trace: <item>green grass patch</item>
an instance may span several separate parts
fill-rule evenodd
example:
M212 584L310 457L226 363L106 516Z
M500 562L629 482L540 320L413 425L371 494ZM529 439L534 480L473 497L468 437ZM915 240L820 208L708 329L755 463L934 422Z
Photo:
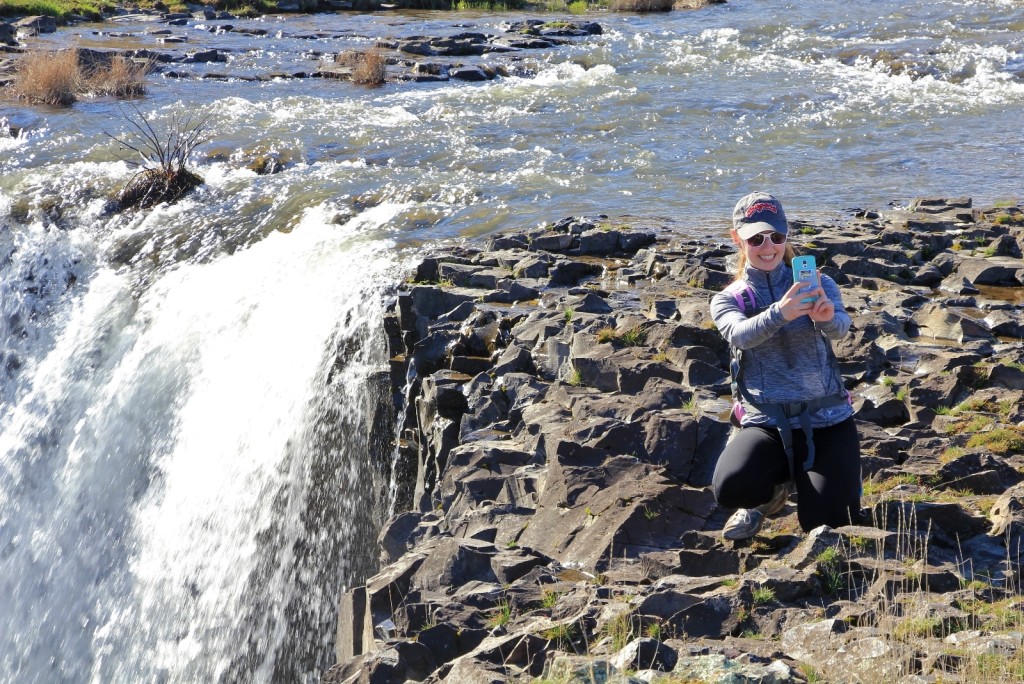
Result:
M836 547L829 547L821 552L815 559L817 566L816 573L822 582L825 590L831 594L838 594L844 585L842 570L842 554Z
M972 435L967 444L967 448L984 448L997 454L1018 453L1024 452L1024 432L1020 428L1012 427L1010 428L999 428L984 432L980 432Z
M520 9L524 4L515 0L504 1L482 0L458 0L452 7L457 11L507 11Z
M905 642L910 642L930 637L938 637L943 636L943 624L942 620L936 617L920 617L916 618L909 618L900 622L895 626L894 635L897 640Z
M647 334L641 327L635 327L623 333L619 337L619 341L625 346L641 346L646 342Z
M1024 214L1017 214L1001 213L993 218L993 223L997 225L1015 225L1024 223Z
M570 647L573 642L580 635L575 623L570 625L557 625L541 632L541 636L551 642L555 642L558 648L565 648Z
M963 448L954 446L946 449L939 455L939 462L942 464L946 464L951 462L964 455L966 452Z
M541 599L541 607L548 610L554 608L557 603L561 593L553 590L544 590Z
M499 627L508 624L512 616L512 608L510 603L506 600L501 600L493 610L493 612L486 622L489 627Z
M94 2L87 0L0 0L0 15L9 17L42 15L55 17L59 22L66 22L70 15L80 15L95 20L102 19L102 9L113 12L113 5L108 3Z
M776 592L770 587L758 587L752 591L752 600L755 605L763 605L771 603L776 600Z
M868 496L882 494L903 485L921 485L920 479L918 476L910 474L901 474L878 482L872 481L865 482L863 488L863 495Z
M619 651L637 636L634 626L634 622L632 614L628 613L623 613L613 618L606 622L602 629L603 634L610 639L612 646L612 650L615 652Z
M947 427L948 434L973 434L981 432L992 426L996 422L992 416L978 414L970 416L966 419L952 424Z

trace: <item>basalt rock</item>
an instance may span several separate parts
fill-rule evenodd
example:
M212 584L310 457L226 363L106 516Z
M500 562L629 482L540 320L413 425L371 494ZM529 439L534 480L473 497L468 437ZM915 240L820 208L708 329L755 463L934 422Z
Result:
M0 22L0 44L13 47L18 45L17 36L17 28L11 24L4 22Z
M864 485L861 519L846 527L801 532L792 500L749 542L726 543L719 533L730 512L718 509L709 487L716 460L730 435L729 350L708 315L708 298L731 279L725 263L732 249L726 236L679 236L670 229L595 216L570 217L527 232L490 236L482 246L461 246L425 255L385 322L394 394L400 403L400 453L411 465L402 510L381 532L381 572L341 597L336 666L323 681L520 681L539 676L574 682L733 677L729 681L799 682L810 667L831 682L859 678L925 681L968 671L990 657L1019 659L1022 639L995 618L1002 601L1018 601L1024 469L1024 352L1019 343L1020 304L995 299L987 283L1020 288L1020 270L1000 253L1013 251L995 210L974 210L968 198L923 198L898 211L865 213L846 227L801 225L819 262L840 284L854 328L836 347L860 431ZM518 29L539 38L536 23Z

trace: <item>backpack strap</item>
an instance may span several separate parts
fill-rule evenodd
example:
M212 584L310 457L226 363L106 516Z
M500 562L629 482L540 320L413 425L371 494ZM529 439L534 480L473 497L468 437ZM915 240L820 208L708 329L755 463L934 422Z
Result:
M745 279L738 279L728 286L723 290L734 297L741 312L748 316L757 308L755 293L753 289Z

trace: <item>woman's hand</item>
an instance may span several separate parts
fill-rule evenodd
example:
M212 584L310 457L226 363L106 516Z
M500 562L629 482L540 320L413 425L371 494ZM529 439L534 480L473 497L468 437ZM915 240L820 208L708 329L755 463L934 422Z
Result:
M834 303L828 298L820 284L814 289L807 292L800 292L801 288L806 287L805 283L795 283L785 294L780 301L780 306L785 320L791 321L803 315L808 315L813 322L826 323L833 320L835 312ZM817 297L814 301L805 303L800 300L812 297ZM820 283L820 271L818 277Z
M819 287L815 290L811 292L800 292L802 288L806 287L806 283L798 282L793 285L783 296L779 302L782 314L786 321L792 321L803 315L809 315L817 303L825 296L823 290ZM813 302L804 303L801 300L816 294L820 297Z
M820 286L814 292L819 296L813 304L811 311L808 314L811 320L818 323L828 323L832 321L835 315L835 305L828 297ZM819 283L820 281L820 271L819 273Z

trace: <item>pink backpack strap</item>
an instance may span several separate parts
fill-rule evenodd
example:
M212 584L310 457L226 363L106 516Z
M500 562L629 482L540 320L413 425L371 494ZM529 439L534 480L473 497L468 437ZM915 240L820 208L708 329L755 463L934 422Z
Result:
M757 308L755 294L752 288L746 281L741 279L735 281L726 287L724 291L732 295L736 301L738 306L743 313L747 314Z

